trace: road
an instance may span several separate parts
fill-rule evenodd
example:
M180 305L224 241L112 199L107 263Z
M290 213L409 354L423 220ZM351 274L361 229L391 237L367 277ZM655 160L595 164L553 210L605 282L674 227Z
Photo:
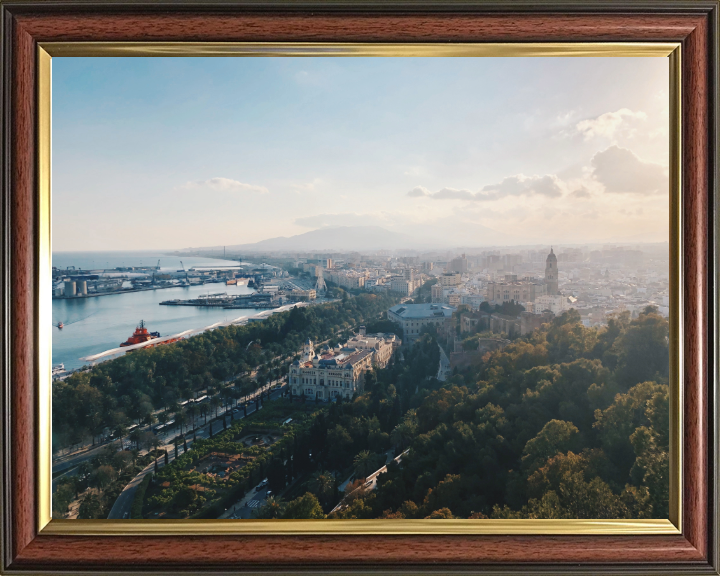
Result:
M108 519L120 519L129 518L130 514L130 510L137 488L146 474L154 472L154 463L151 463L134 478L128 484L118 497L110 512ZM209 434L210 422L195 431L197 439L209 438ZM175 457L174 445L169 437L162 449L168 450L168 460L171 462ZM270 399L276 399L285 391L286 385L279 390L270 393ZM229 426L233 423L230 417L230 410L226 410L223 416ZM255 403L248 405L248 417L255 412ZM164 457L158 458L158 467L164 466ZM235 417L236 420L241 419L245 416L241 410ZM214 421L214 434L221 432ZM191 448L193 440L189 438L187 440L188 448ZM269 387L281 383L278 381L266 385ZM179 454L182 454L180 447Z
M89 460L98 455L106 447L114 442L117 443L117 439L112 442L106 442L80 452L54 459L52 469L54 473L60 472L74 468L84 461ZM282 379L267 384L261 388L256 389L254 392L245 397L245 401L251 402L262 392L266 391L283 380ZM229 415L233 408L232 406L218 412L219 415ZM150 430L152 426L145 426L138 429L141 431ZM196 420L200 419L199 415Z

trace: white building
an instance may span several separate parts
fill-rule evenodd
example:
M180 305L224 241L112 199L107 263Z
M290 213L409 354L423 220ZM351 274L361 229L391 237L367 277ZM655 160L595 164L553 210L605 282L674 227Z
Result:
M564 312L570 309L572 305L568 298L568 297L560 295L544 295L536 298L533 304L534 313L539 314L546 310L552 311L556 316L560 316Z
M374 366L385 367L392 356L393 351L399 344L394 334L383 335L377 334L366 335L363 328L360 335L353 338L344 346L339 346L334 349L325 346L319 355L315 354L312 340L307 340L304 346L301 360L296 360L291 364L289 372L289 384L293 394L314 399L327 400L339 396L349 399L356 393L363 392L365 372Z
M417 339L425 326L434 326L438 328L444 328L446 324L450 322L455 308L445 305L433 303L431 304L402 304L391 307L388 311L388 319L400 325L403 330L403 340L410 343Z
M401 342L394 333L384 334L366 334L365 326L360 326L359 334L348 340L344 347L365 350L369 349L374 351L372 362L373 366L379 368L385 368L388 364L392 357L394 350L400 346Z

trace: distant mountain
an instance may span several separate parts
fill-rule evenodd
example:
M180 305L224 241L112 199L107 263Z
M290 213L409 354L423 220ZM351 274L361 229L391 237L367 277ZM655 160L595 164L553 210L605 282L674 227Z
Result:
M384 249L414 248L420 244L428 245L419 241L408 235L390 231L379 226L341 226L322 228L290 237L276 237L249 244L236 245L226 247L230 249L251 252L282 251L302 251L327 250L339 252L356 251L370 251Z

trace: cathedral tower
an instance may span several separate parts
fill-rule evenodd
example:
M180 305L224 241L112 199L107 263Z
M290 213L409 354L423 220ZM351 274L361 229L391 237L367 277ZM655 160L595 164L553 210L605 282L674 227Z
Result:
M546 258L545 281L547 288L547 295L558 295L558 281L557 258L553 251L552 247L550 253Z

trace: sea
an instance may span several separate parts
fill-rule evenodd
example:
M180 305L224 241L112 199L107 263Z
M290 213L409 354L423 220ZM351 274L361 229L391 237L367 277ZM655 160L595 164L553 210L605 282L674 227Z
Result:
M88 364L80 358L115 348L130 337L142 319L150 332L160 332L161 336L168 336L191 329L197 330L219 322L227 322L256 314L261 310L159 305L164 300L196 298L210 293L246 294L253 293L253 288L213 283L199 286L177 287L76 299L57 299L52 301L52 365L64 364L66 370L73 370ZM53 266L64 269L70 266L85 270L123 267L156 266L159 259L161 271L180 270L182 262L186 269L193 267L225 267L238 266L240 262L220 259L171 255L155 252L71 252L53 253ZM62 329L55 327L60 321L65 325Z

